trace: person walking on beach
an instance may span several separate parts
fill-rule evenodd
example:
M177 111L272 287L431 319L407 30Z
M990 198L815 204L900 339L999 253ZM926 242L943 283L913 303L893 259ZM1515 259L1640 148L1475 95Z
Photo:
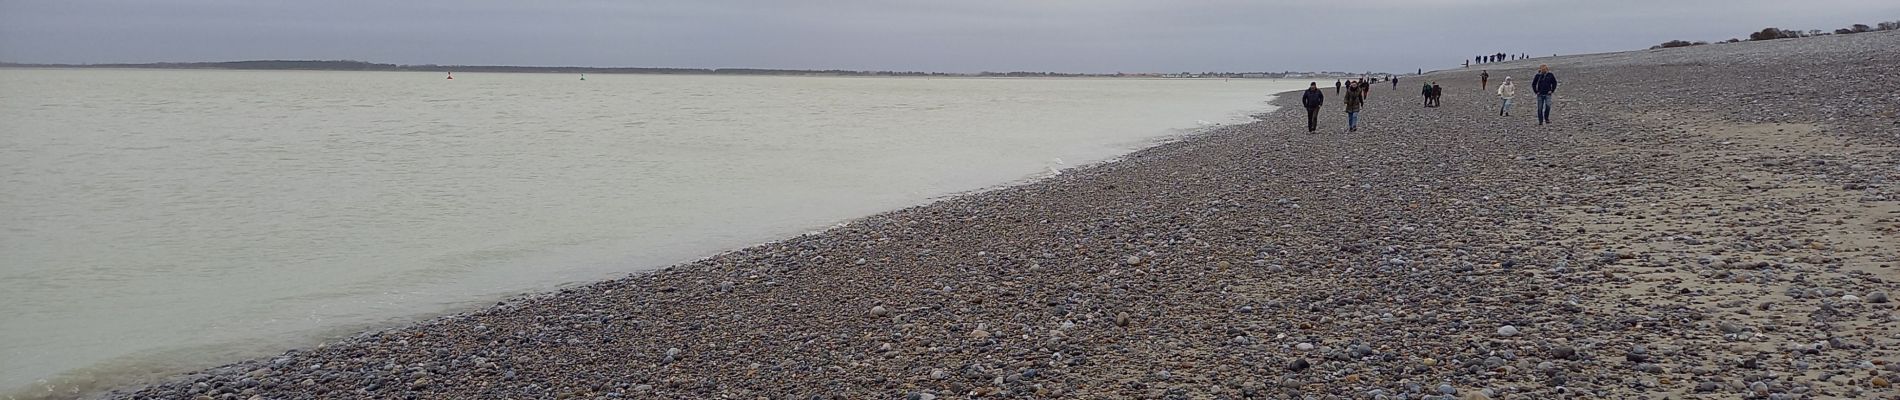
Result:
M1395 75L1395 76L1390 77L1391 85L1393 90L1396 90L1397 87L1399 82L1399 77Z
M1534 77L1532 85L1537 99L1537 115L1540 126L1549 123L1551 111L1551 95L1557 87L1558 81L1550 71L1548 65L1540 65L1538 74Z
M1361 84L1350 85L1351 86L1345 95L1345 105L1349 127L1348 132L1356 132L1356 126L1357 116L1363 104L1364 98L1364 89L1356 86Z
M1480 89L1484 91L1484 88L1488 88L1488 79L1489 77L1488 70L1482 70L1480 75L1481 81L1481 85Z
M1500 112L1500 116L1507 116L1515 93L1515 87L1511 80L1511 77L1507 76L1496 92L1501 100Z
M1424 100L1424 107L1432 107L1432 86L1429 82L1422 85L1421 91L1421 95Z
M1343 84L1343 80L1336 79L1335 86L1335 93L1338 94L1342 91L1341 90Z
M1317 82L1312 82L1309 87L1304 93L1302 97L1302 101L1307 113L1307 123L1309 133L1314 133L1317 129L1317 120L1319 112L1324 100L1323 91L1317 87Z

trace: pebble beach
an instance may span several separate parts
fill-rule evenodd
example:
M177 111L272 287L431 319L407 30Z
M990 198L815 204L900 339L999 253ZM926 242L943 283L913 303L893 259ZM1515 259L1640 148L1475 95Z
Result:
M833 228L629 277L502 301L485 308L105 393L110 399L990 399L1013 398L1142 399L1748 399L1900 398L1900 324L1891 295L1900 293L1900 33L1887 32L1534 59L1437 72L1373 86L1357 133L1345 133L1344 99L1329 88L1318 134L1307 134L1297 92L1280 94L1258 122L1223 127L1052 177L863 218ZM1537 64L1549 64L1560 80L1552 125L1537 126L1529 83ZM1498 117L1495 89L1476 86L1480 68L1520 84L1512 116ZM1445 87L1444 107L1424 108L1417 90L1431 80Z

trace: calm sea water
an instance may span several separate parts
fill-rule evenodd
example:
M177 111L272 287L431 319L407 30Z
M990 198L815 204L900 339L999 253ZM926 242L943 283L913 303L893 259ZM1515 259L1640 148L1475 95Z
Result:
M359 331L485 304L507 295L620 276L829 226L849 219L1109 158L1209 123L1237 122L1264 109L1269 93L1300 88L1303 82L1252 80L968 79L649 76L631 75L459 74L452 80L426 73L115 70L0 70L0 393L26 397L80 392L276 352Z

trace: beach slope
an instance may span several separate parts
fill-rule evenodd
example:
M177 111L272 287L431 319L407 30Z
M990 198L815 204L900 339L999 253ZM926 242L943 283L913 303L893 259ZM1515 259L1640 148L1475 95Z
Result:
M1263 115L1261 122L1223 129L1040 181L864 218L838 228L629 277L502 303L494 307L178 377L172 381L106 395L131 399L555 398L776 399L945 398L1410 398L1663 398L1892 398L1900 369L1900 328L1890 296L1900 286L1900 79L1900 33L1872 33L1553 58L1487 65L1491 75L1519 81L1518 104L1510 117L1499 117L1494 92L1478 86L1477 69L1439 72L1373 88L1358 133L1344 134L1343 99L1328 89L1321 134L1307 134L1297 105ZM1536 63L1550 63L1561 81L1552 125L1537 126L1528 83ZM1444 107L1422 108L1417 85L1432 80L1445 86ZM1277 104L1298 104L1294 94L1282 94Z

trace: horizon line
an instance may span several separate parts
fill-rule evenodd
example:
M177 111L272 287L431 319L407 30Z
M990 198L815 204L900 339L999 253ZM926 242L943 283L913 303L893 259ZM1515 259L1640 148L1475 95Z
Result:
M93 68L161 66L186 67L203 67L207 69L352 70L339 68L348 65L405 70L428 68L443 68L442 72L452 72L447 68L484 69L581 70L613 70L661 72L666 71L689 72L695 71L712 72L753 71L771 73L839 73L872 74L952 75L1036 74L1102 76L1135 75L1217 75L1290 74L1344 76L1373 75L1404 75L1387 72L1370 71L1362 72L1334 71L1190 71L1170 72L1156 71L1078 72L1014 70L987 70L975 72L954 72L923 70L868 69L845 69L837 68L815 69L788 68L724 67L589 66L466 64L403 64L344 59L250 59L250 60L63 63L21 62L0 60L0 67L64 67ZM251 63L336 63L338 68L304 68L231 65Z

